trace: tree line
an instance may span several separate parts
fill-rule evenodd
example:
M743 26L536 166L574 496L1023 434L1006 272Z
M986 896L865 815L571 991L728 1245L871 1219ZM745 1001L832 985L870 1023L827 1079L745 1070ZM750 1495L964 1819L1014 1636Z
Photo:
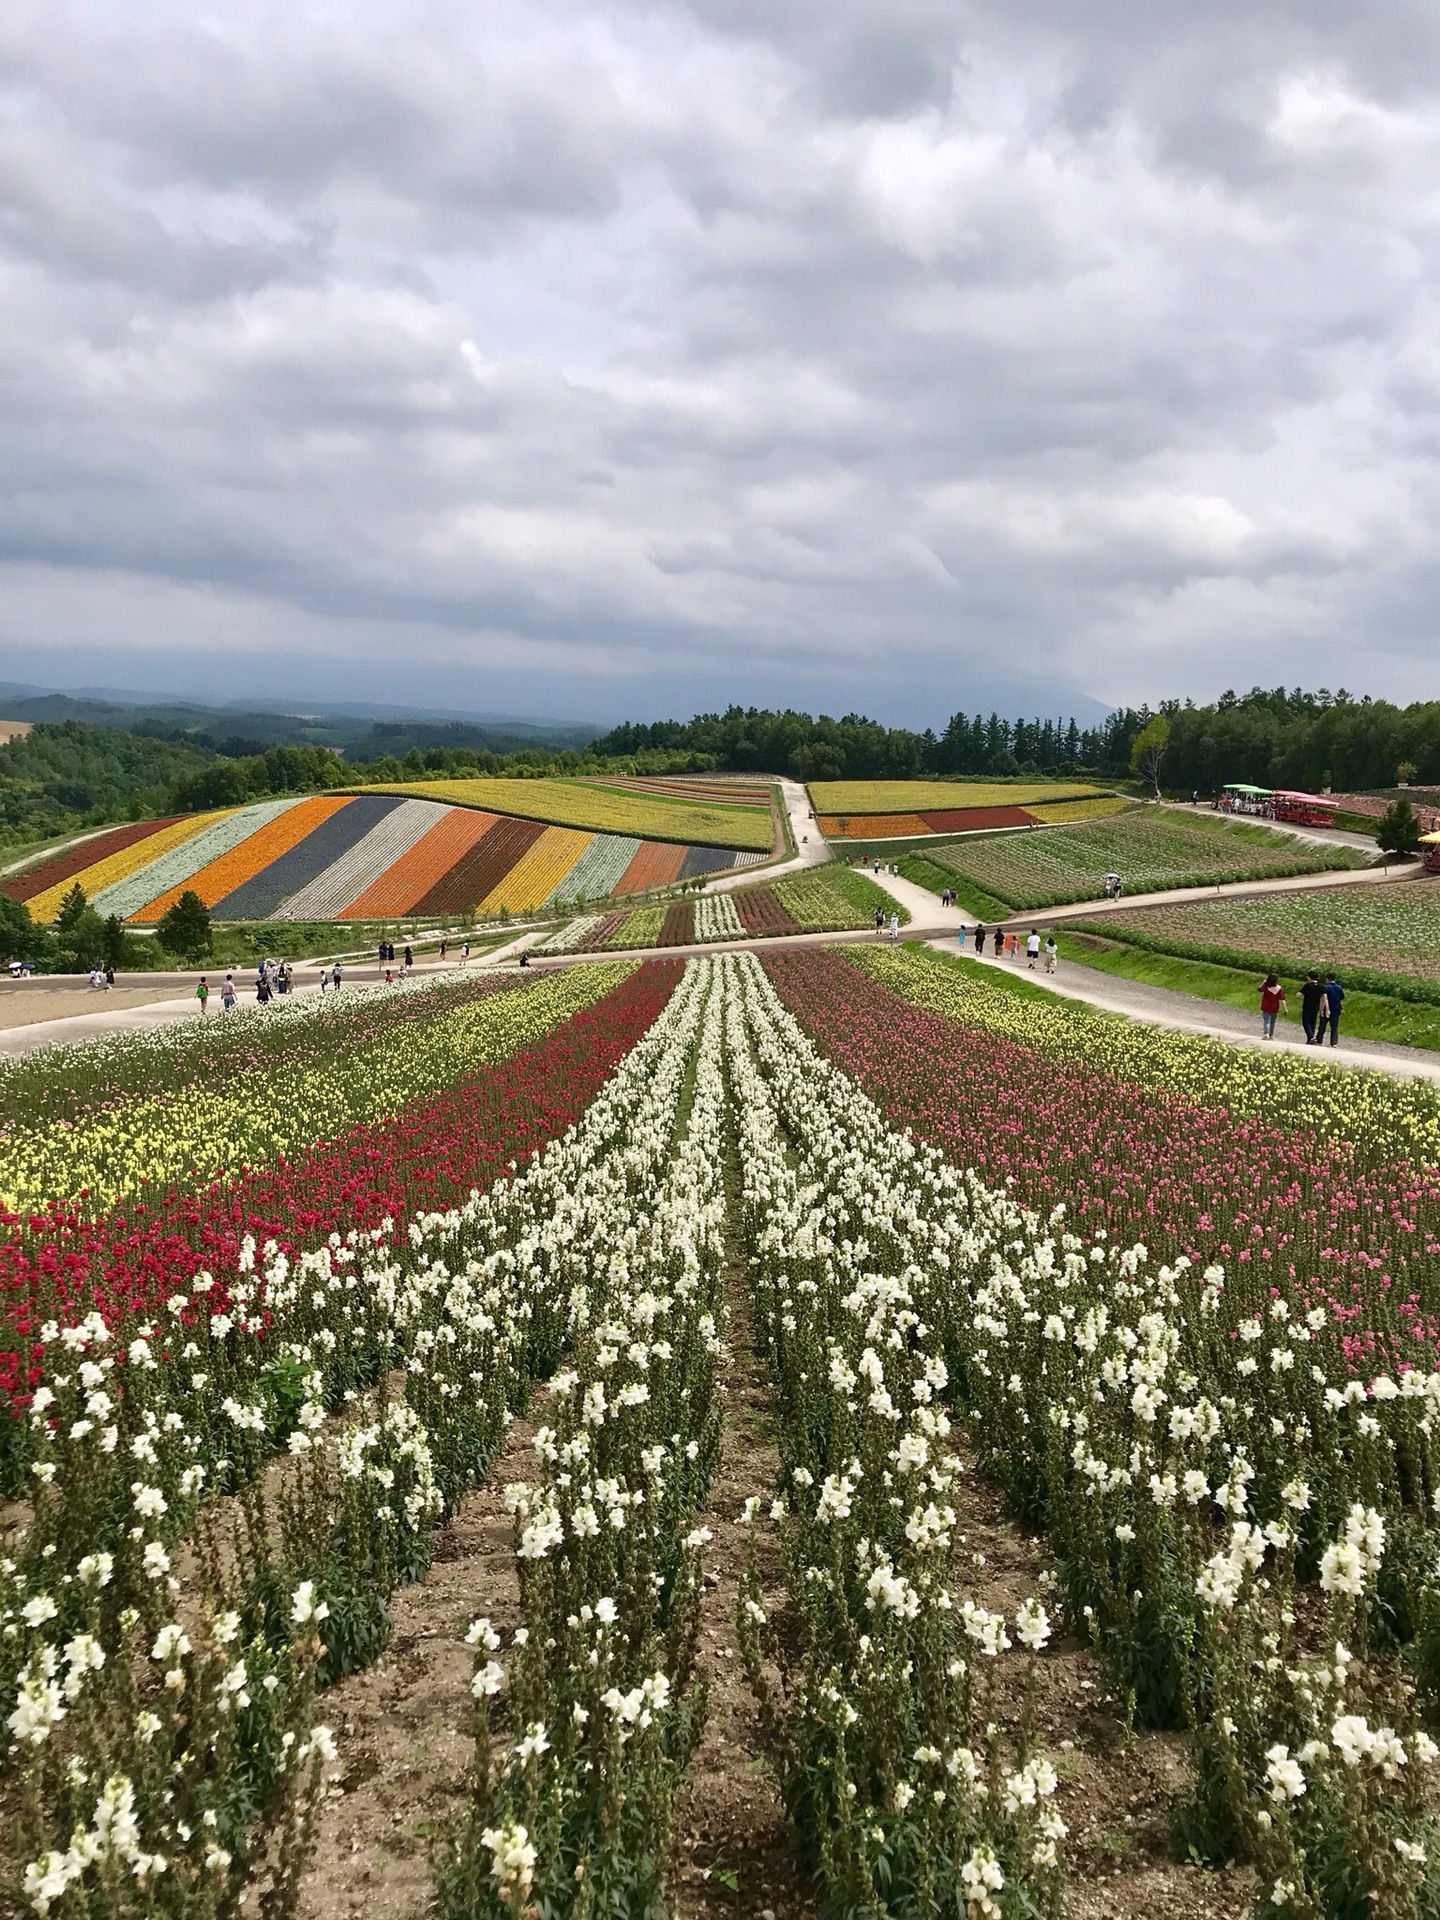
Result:
M1405 706L1338 693L1256 689L1242 696L1229 691L1211 705L1174 701L1113 711L1099 724L1082 726L1074 718L1016 719L957 711L939 731L887 727L857 713L838 718L739 706L681 721L624 724L579 749L531 747L508 754L467 746L432 746L355 762L324 746L276 744L254 754L228 755L190 740L164 740L76 720L43 724L0 748L0 844L45 840L85 826L242 804L258 799L425 778L729 771L819 779L1048 774L1116 778L1132 773L1135 743L1159 712L1168 727L1160 781L1171 791L1211 793L1228 780L1305 788L1372 789L1407 780L1440 783L1440 701Z

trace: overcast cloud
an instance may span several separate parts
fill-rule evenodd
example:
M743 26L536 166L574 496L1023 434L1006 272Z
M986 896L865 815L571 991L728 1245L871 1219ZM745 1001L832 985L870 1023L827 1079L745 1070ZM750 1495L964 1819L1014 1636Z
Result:
M1433 4L1143 0L697 0L691 5L345 0L345 5L9 0L0 11L0 635L1 678L434 702L597 719L771 698L921 722L1013 689L1016 706L1054 712L1077 690L1114 702L1281 681L1433 695L1440 479L1440 13Z

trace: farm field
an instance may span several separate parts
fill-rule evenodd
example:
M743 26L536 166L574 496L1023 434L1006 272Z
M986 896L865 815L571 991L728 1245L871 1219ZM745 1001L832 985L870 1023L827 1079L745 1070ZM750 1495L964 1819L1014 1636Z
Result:
M572 967L520 982L441 976L36 1055L0 1067L0 1279L12 1340L0 1450L13 1535L0 1569L7 1821L0 1866L17 1910L44 1916L373 1910L455 1920L733 1913L736 1888L784 1913L1019 1920L1363 1913L1428 1920L1439 1658L1440 1098L1433 1089L1141 1027L929 951L870 945ZM427 1823L429 1848L399 1846L406 1821ZM392 1729L383 1698L426 1714Z
M705 842L660 841L519 817L506 812L369 789L363 794L274 801L192 817L126 825L66 849L0 881L0 891L23 902L35 920L53 922L69 889L78 884L96 910L144 926L153 925L189 889L219 921L310 921L528 912L588 899L639 892L696 875L752 864L769 852L768 827L763 852ZM711 822L711 815L680 807L685 821ZM529 790L542 782L487 783ZM642 812L653 804L643 795L636 801Z
M844 780L812 782L807 788L817 815L918 813L947 809L1023 806L1031 802L1053 802L1107 795L1108 790L1086 782L950 780Z
M923 858L930 868L959 877L1011 909L1036 908L1101 897L1106 873L1119 872L1127 891L1138 892L1325 871L1369 864L1361 853L1344 847L1305 847L1292 838L1259 826L1136 808L1112 819L1086 821L1033 833L986 837L927 849ZM931 885L931 877L918 871L912 877Z
M1139 944L1184 957L1263 967L1280 964L1288 971L1312 967L1346 969L1345 979L1370 983L1379 991L1392 990L1397 982L1422 982L1440 992L1440 880L1424 877L1359 890L1298 891L1260 898L1181 903L1107 915L1105 929Z
M640 907L628 914L581 915L535 944L535 954L609 950L619 951L815 931L834 932L873 927L877 907L888 919L893 910L906 925L910 915L860 872L831 864L777 880L665 905Z
M408 782L365 791L390 793L448 804L475 806L489 812L535 820L552 825L632 835L638 838L770 852L774 837L767 806L688 794L666 787L663 791L591 780L488 778Z
M1093 797L942 808L910 812L818 814L817 823L825 838L844 843L876 843L924 840L937 836L978 833L1079 820L1101 818L1122 813L1134 803L1119 795L1101 795Z

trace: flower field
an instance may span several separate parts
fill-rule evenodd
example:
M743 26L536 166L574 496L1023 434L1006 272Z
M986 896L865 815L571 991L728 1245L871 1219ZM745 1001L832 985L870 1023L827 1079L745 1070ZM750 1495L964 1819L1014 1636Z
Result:
M1121 938L1133 935L1163 951L1227 964L1266 967L1282 962L1289 968L1345 968L1345 978L1359 984L1359 976L1390 976L1440 986L1440 882L1425 877L1355 890L1294 891L1259 898L1186 903L1105 917Z
M1311 873L1368 864L1358 851L1340 847L1308 847L1288 836L1260 827L1158 810L1134 808L1112 818L1052 827L1043 832L981 838L927 850L927 860L977 884L985 893L1018 910L1099 898L1107 872L1120 872L1127 891L1140 892Z
M444 1920L622 1920L692 1911L677 1845L709 1711L704 1605L736 1513L716 1509L734 1342L748 1340L767 1389L774 1462L745 1486L733 1626L762 1762L823 1910L874 1919L1057 1920L1066 1912L1075 1743L1055 1741L1052 1675L1082 1657L1124 1705L1127 1748L1166 1728L1187 1754L1173 1815L1179 1858L1247 1860L1260 1920L1420 1920L1433 1914L1435 1711L1440 1702L1440 1101L1431 1089L1152 1030L1007 987L947 957L870 945L566 968L514 986L452 979L41 1056L7 1067L5 1281L23 1356L9 1381L17 1532L0 1569L0 1659L11 1792L0 1869L16 1909L54 1918L296 1912L316 1833L343 1798L345 1751L326 1697L385 1649L400 1588L422 1579L460 1501L504 1455L513 1599L476 1592L469 1615L468 1769L434 1808L431 1907ZM967 1534L978 1467L1051 1561L1030 1584L1002 1592ZM1189 1875L1186 1915L1214 1911L1219 1878L1151 1860L1131 1920Z
M843 780L810 782L808 791L817 815L911 813L926 813L938 810L1026 806L1032 802L1051 802L1095 797L1105 790L1083 782L952 780Z
M775 841L768 807L722 797L692 795L680 789L581 779L479 777L472 779L406 782L366 791L392 793L446 804L473 805L491 812L591 831L631 835L643 839L771 851Z
M147 822L98 836L3 882L3 892L26 903L34 919L53 921L70 886L78 883L96 909L140 925L153 925L189 888L219 920L351 920L467 913L525 913L578 901L637 893L684 878L743 866L770 853L768 805L731 806L720 814L707 803L616 792L592 805L581 782L580 815L634 812L638 821L656 811L666 830L696 825L697 841L658 840L523 817L513 811L514 787L546 807L545 781L435 783L436 795L371 789L360 795L272 801L190 818ZM450 803L462 788L503 787L492 806ZM711 829L730 820L739 824L730 846L715 844Z

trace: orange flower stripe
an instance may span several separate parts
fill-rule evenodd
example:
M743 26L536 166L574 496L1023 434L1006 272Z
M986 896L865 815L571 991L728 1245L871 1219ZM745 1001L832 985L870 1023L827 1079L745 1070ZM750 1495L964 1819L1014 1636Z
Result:
M348 803L349 796L326 796L302 801L260 828L232 850L216 858L192 878L174 886L129 916L129 922L150 925L167 911L186 890L195 890L208 910L296 844L324 820Z
M481 902L481 911L488 912L529 910L543 903L591 842L593 835L588 832L564 827L549 827Z
M495 824L499 816L468 808L450 808L408 851L370 885L338 918L343 919L387 918L408 913Z
M115 853L34 897L27 903L33 920L47 923L54 921L66 893L78 882L89 900L104 889L128 878L155 859L182 845L209 826L237 811L232 807L186 818Z
M820 815L818 822L822 834L827 838L869 839L928 835L933 829L917 814L868 814L864 815ZM843 816L845 826L840 825Z
M689 850L687 846L656 842L643 842L612 892L615 896L643 891L671 883L679 878L681 867Z

